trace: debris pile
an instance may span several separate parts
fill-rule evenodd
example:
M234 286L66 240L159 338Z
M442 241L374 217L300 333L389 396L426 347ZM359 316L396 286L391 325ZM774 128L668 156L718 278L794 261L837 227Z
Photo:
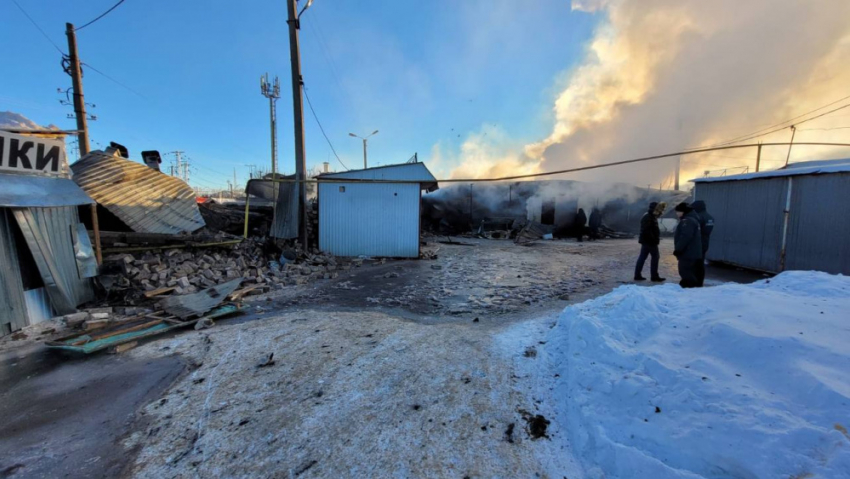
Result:
M230 248L175 248L158 251L154 249L132 254L128 252L113 254L104 259L101 282L110 293L111 302L118 300L123 304L137 304L144 299L156 298L166 295L180 295L192 293L241 277L243 286L257 285L249 294L258 294L287 286L304 284L314 280L336 278L339 271L350 269L351 263L314 250L306 254L290 250L283 253L273 244L261 242L258 238L244 241Z

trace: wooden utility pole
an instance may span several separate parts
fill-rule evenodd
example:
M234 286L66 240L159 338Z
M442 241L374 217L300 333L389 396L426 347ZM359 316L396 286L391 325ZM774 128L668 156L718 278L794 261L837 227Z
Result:
M796 128L793 124L790 128L791 128L792 132L791 140L790 141L787 155L785 165L787 167L789 162L791 150L793 145L794 137L796 132Z
M303 124L304 120L303 107L303 85L301 71L298 31L300 27L299 20L299 14L297 10L296 0L287 0L288 20L290 47L291 71L291 79L293 94L293 104L295 147L296 177L298 185L299 236L303 252L308 250L306 199L306 165L304 141L304 131Z
M73 101L78 133L78 145L80 157L87 155L90 151L90 146L82 81L82 76L77 47L74 25L66 22L66 33L69 52L67 72L72 77L73 95ZM95 254L98 265L102 264L102 252L97 209L97 204L92 204L90 208L92 225L95 243Z
M674 181L674 189L675 191L679 191L680 185L680 175L681 161L681 157L678 157L676 160L675 174Z
M68 74L72 77L73 95L73 102L78 132L78 142L81 157L89 153L90 147L85 106L80 63L78 53L74 26L70 23L66 23L66 35L68 40L69 56Z
M760 165L762 146L760 142L758 145L757 151L757 155L755 167L755 171L756 173L760 171Z

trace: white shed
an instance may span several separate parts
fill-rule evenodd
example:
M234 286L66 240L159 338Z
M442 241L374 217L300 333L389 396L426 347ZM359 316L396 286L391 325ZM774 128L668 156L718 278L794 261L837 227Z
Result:
M439 188L436 179L423 163L406 163L372 168L320 175L318 192L319 214L319 246L321 250L339 256L366 256L414 258L419 257L420 217L421 190L434 191Z

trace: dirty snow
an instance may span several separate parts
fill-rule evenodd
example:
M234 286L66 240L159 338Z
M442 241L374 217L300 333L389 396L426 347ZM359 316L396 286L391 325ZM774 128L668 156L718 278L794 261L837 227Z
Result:
M537 351L542 364L556 372L554 392L543 382L538 388L558 401L557 429L568 431L575 453L590 478L728 478L827 478L850 477L850 319L850 278L814 272L786 272L772 279L748 285L729 284L697 290L683 290L673 284L650 288L625 286L599 298L566 308Z

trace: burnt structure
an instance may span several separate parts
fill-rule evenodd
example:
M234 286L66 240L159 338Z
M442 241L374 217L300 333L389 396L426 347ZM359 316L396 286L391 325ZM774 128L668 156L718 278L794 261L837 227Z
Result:
M635 233L639 232L639 220L650 201L664 201L672 205L689 197L687 192L641 188L625 184L599 184L565 180L528 182L457 184L447 186L435 193L422 197L422 228L433 233L449 235L499 230L517 230L528 222L534 222L550 228L555 237L572 237L579 226L574 223L579 207L591 212L595 208L600 209L605 227L622 232Z

